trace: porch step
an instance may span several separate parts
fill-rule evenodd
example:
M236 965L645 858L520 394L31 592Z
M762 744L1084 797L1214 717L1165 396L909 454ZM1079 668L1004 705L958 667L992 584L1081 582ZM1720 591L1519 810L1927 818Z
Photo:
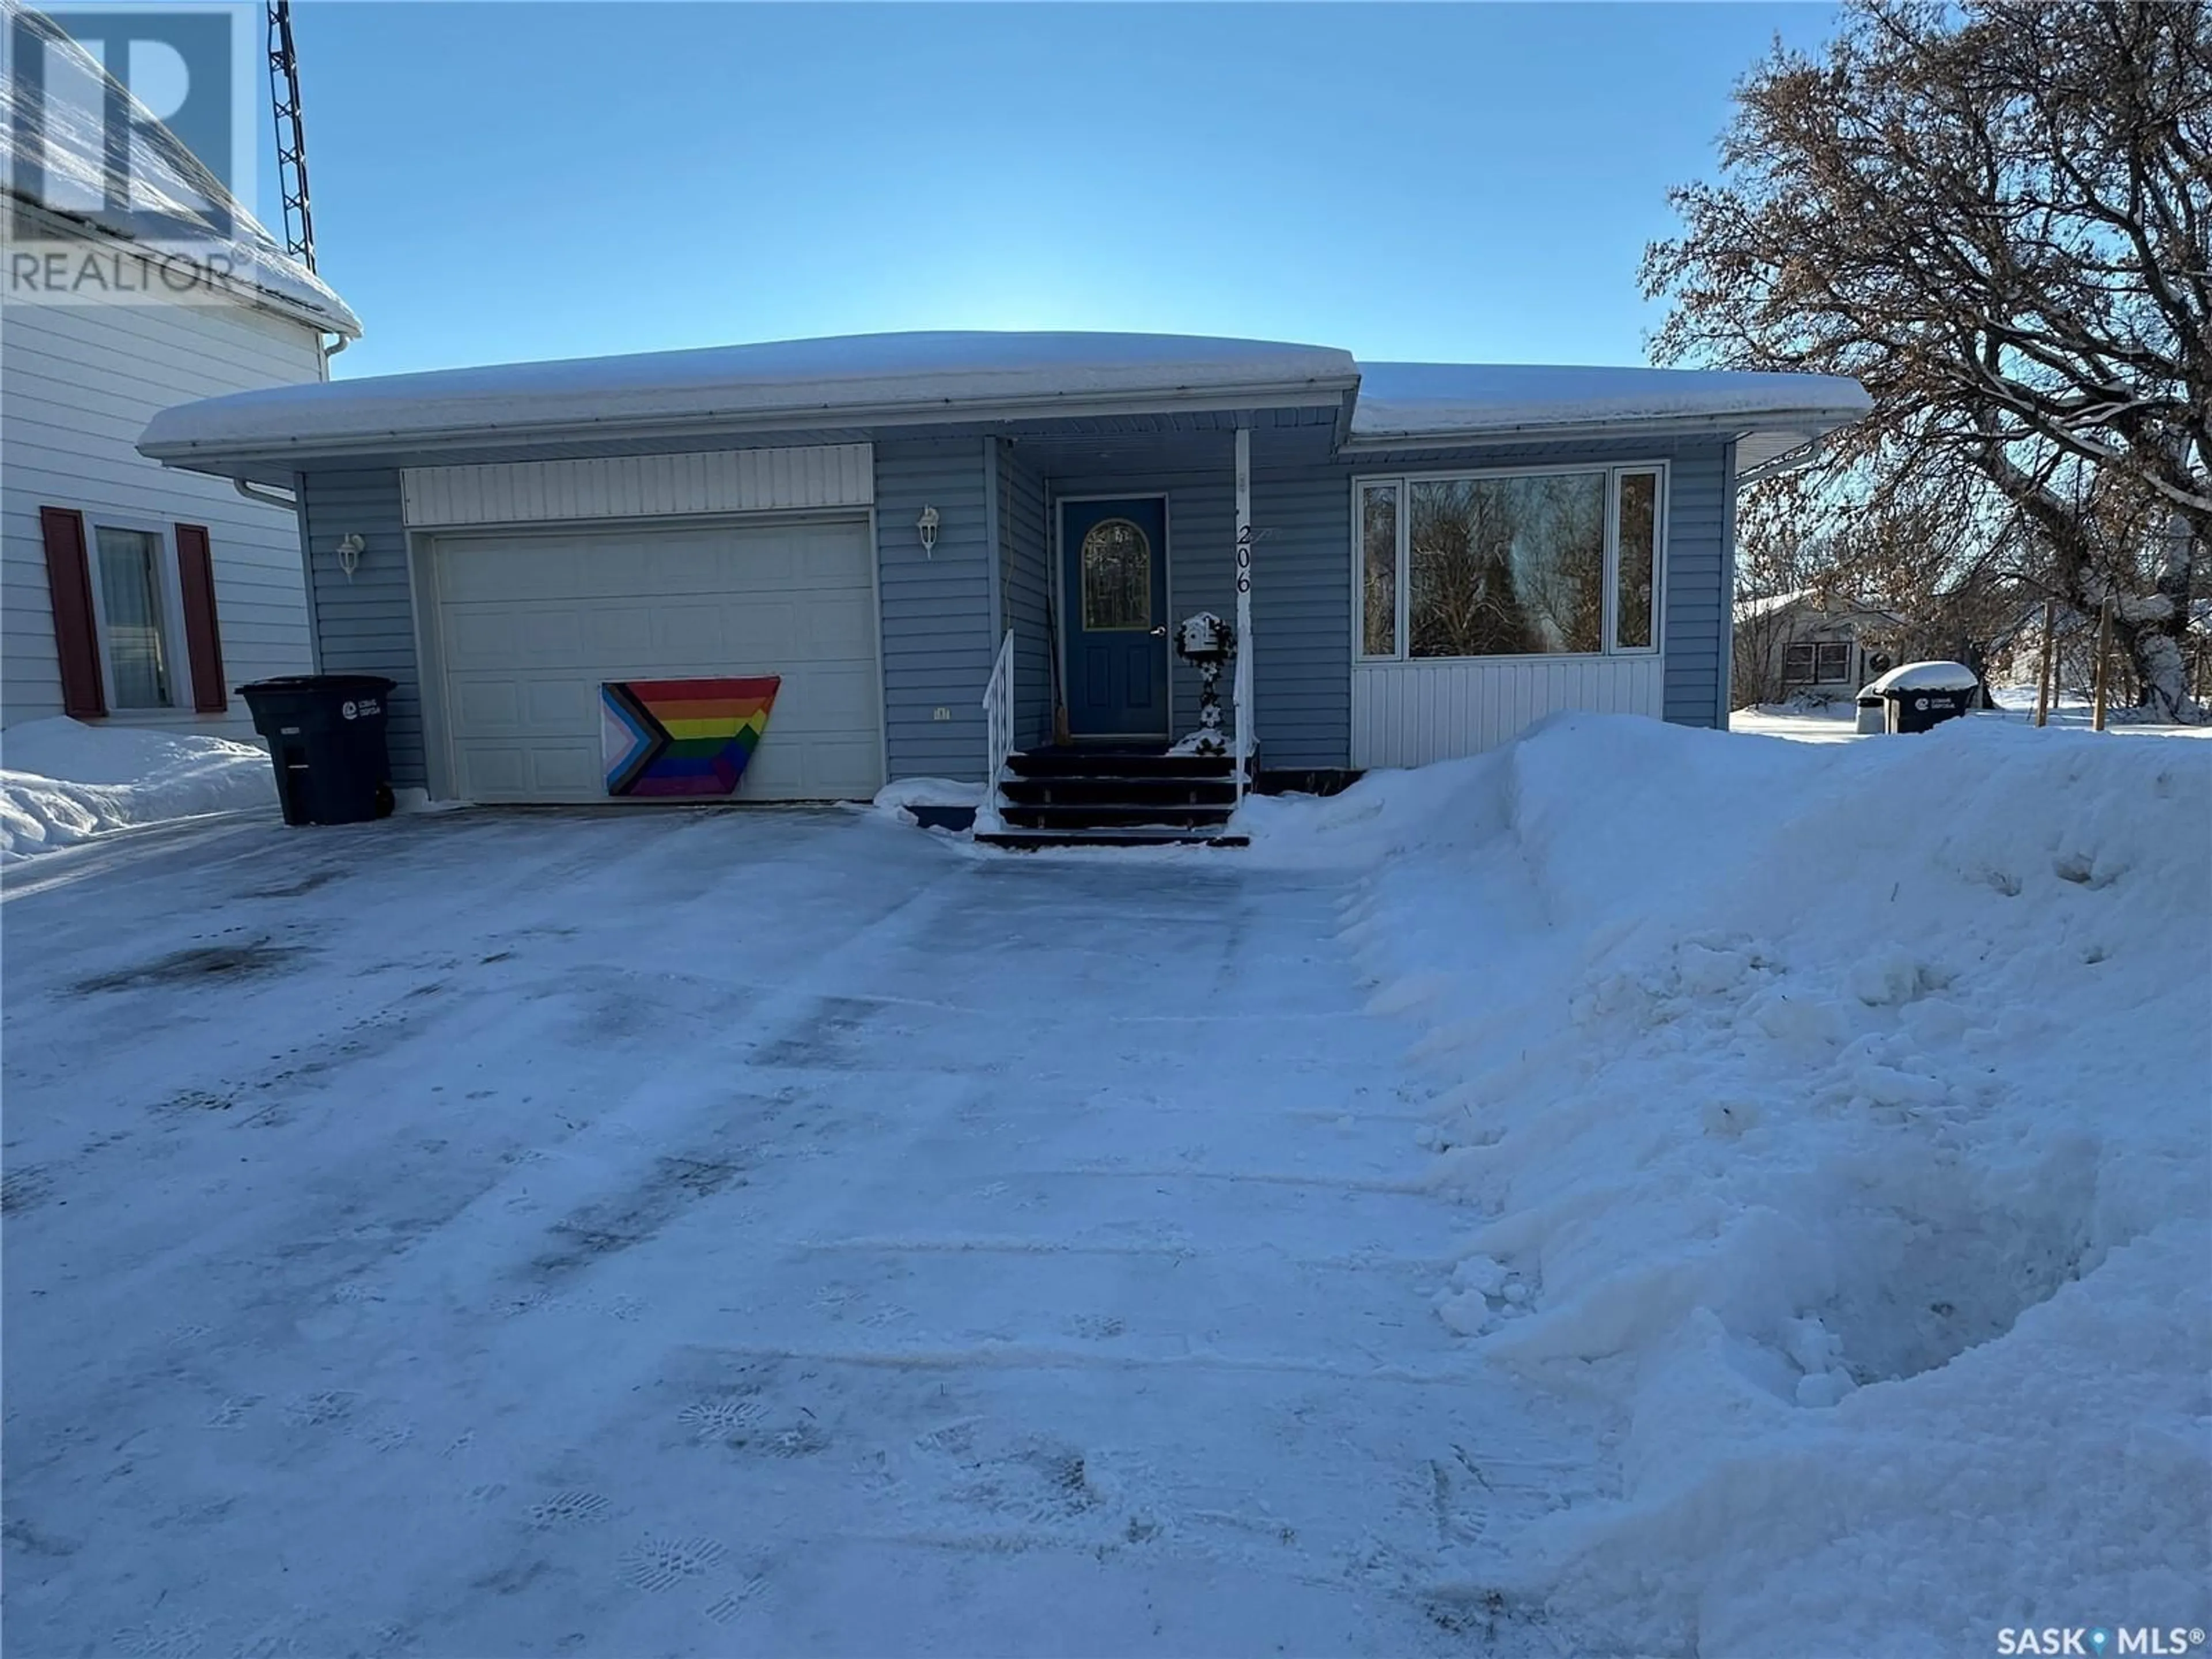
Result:
M1123 847L1190 843L1243 847L1249 838L1227 831L1237 800L1236 760L1227 756L1170 755L1156 751L1054 747L1012 755L998 787L1000 829L975 836L983 844L1027 851L1058 845Z
M1033 851L1058 847L1095 847L1118 848L1195 845L1236 848L1249 846L1249 837L1240 834L1217 834L1197 829L1102 829L1011 830L977 833L975 839L980 843L1012 850Z
M1237 797L1233 776L1151 776L1115 773L1016 777L1001 781L1001 795L1009 803L1030 807L1089 805L1152 806L1166 809L1203 806L1233 807Z
M1206 804L1149 800L1133 801L1110 798L1103 800L1030 804L1009 801L1002 805L1000 816L1011 827L1022 830L1119 829L1152 827L1182 829L1213 829L1225 825L1233 811L1233 803Z
M1008 758L1008 768L1021 778L1215 779L1234 781L1234 757L1182 755L1054 747L1016 753Z

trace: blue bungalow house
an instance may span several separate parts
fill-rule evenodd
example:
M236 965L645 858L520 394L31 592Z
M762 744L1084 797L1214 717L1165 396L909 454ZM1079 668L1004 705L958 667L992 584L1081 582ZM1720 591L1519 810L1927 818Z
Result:
M296 501L318 667L390 677L394 782L470 803L604 800L622 737L610 724L610 687L775 678L766 725L734 793L755 801L868 798L886 782L928 776L993 785L985 823L1032 840L1106 830L1213 835L1245 787L1327 784L1364 769L1413 765L1492 747L1555 709L1612 710L1714 727L1728 714L1733 498L1741 483L1791 463L1869 405L1856 382L1814 375L1361 362L1340 349L1278 343L1156 336L942 332L848 337L412 374L245 392L167 410L139 441L147 457ZM1202 611L1231 625L1224 757L1164 753L1199 726L1201 675L1171 648L1170 627Z

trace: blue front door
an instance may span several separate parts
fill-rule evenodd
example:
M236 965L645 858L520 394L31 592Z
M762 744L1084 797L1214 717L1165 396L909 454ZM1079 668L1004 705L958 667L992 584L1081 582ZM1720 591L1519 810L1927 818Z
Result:
M1062 503L1061 537L1066 646L1066 694L1071 733L1077 738L1164 740L1170 733L1165 501L1158 497Z

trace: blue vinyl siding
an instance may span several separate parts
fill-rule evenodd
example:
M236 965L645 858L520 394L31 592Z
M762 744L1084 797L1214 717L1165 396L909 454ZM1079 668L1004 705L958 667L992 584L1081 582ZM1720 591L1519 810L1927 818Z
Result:
M1255 724L1264 765L1287 769L1345 766L1349 750L1351 599L1347 472L1335 466L1270 467L1271 429L1254 431L1252 508L1255 541L1253 588ZM1170 623L1205 610L1236 620L1234 465L1225 443L1208 443L1202 468L1187 471L1080 472L1049 480L1054 500L1074 496L1166 492L1169 501ZM1195 729L1200 681L1195 671L1176 659L1170 683L1176 735Z
M977 781L982 774L986 733L981 702L996 651L989 624L994 554L988 539L985 464L988 445L971 439L884 442L876 447L876 501L886 742L890 780L928 776ZM933 556L925 556L915 527L925 505L936 507L940 522ZM944 721L933 717L939 707L948 711Z
M1254 663L1255 728L1264 768L1334 769L1349 764L1352 585L1348 473L1333 469L1267 470L1255 434L1254 489L1253 624L1258 647Z
M1017 742L1025 748L1048 743L1052 733L1051 618L1049 613L1049 545L1042 476L1022 456L1018 444L1006 442L999 447L1002 618L1015 634Z
M1679 453L1671 473L1664 642L1666 682L1664 718L1673 724L1726 727L1733 580L1732 524L1734 487L1733 445L1686 448Z
M1261 428L1253 435L1255 723L1264 766L1285 769L1340 768L1349 765L1352 581L1351 479L1364 474L1654 459L1669 462L1664 641L1667 720L1709 727L1721 722L1727 582L1724 524L1730 485L1728 447L1717 443L1621 441L1413 452L1296 466L1270 465L1270 433ZM1087 472L1049 480L1054 496L1167 490L1170 499L1171 617L1208 608L1233 619L1234 476L1213 444L1203 471ZM1178 663L1173 681L1176 732L1188 731L1196 718L1197 677Z
M301 476L295 483L308 549L308 603L319 672L381 674L395 681L387 721L387 741L396 787L427 787L420 673L410 587L409 549L397 469L319 472ZM360 534L366 544L350 579L339 566L336 546L348 534Z
M1057 500L1075 495L1167 494L1171 620L1206 608L1233 619L1234 481L1222 432L1165 437L1123 471L1090 465L1053 471L1018 441L896 439L876 445L876 517L888 776L980 777L985 740L981 702L998 645L990 625L994 584L1002 621L1016 631L1018 740L1030 745L1050 740L1052 720L1050 523ZM1352 576L1351 480L1359 474L1657 459L1670 462L1664 629L1665 718L1710 727L1724 721L1732 453L1725 443L1619 441L1419 452L1289 465L1289 438L1263 425L1253 433L1255 721L1266 767L1334 768L1349 764ZM396 783L427 785L420 679L398 471L321 471L301 477L301 526L310 545L308 601L321 669L384 674L397 682L389 731ZM1177 662L1170 690L1177 734L1196 723L1198 678ZM925 504L941 515L935 556L925 557L914 526ZM351 580L337 567L336 544L355 532L368 544Z

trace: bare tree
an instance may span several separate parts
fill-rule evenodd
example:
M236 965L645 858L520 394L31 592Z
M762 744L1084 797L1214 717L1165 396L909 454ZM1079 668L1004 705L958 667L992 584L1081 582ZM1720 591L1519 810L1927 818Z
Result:
M1843 28L1821 62L1778 47L1739 87L1736 117L1723 143L1723 180L1674 191L1684 234L1646 251L1644 289L1674 306L1654 347L1660 359L1852 374L1876 398L1876 414L1840 442L1829 465L1872 495L1892 484L1915 497L1971 477L1961 507L1989 521L1973 539L2034 550L2014 573L2086 611L2113 599L2116 630L2148 705L2174 717L2200 718L2183 670L2197 549L2212 545L2212 25L2205 5L2122 0L2052 8L1985 0L1849 0Z

